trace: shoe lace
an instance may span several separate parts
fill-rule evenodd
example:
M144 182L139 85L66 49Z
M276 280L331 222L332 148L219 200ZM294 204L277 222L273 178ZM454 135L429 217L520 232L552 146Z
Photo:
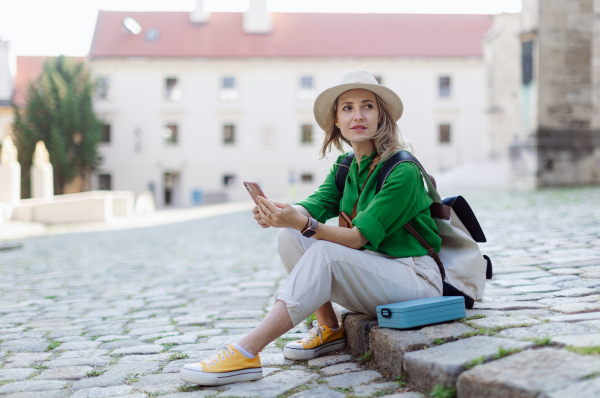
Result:
M208 367L215 365L226 358L226 357L230 357L231 355L235 355L235 351L231 350L229 346L226 347L226 348L213 354L214 355L205 360L201 361L201 363L205 363Z
M317 337L320 339L322 345L323 344L322 333L325 329L323 326L319 325L318 321L314 320L312 324L313 324L313 328L310 330L309 334L299 341L308 343L310 342Z

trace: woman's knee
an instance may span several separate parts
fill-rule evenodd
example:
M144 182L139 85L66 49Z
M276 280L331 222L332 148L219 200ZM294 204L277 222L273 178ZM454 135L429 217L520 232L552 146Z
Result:
M287 228L281 228L278 234L278 242L277 246L280 257L285 268L289 274L304 253L305 250L302 244L301 239L303 238L299 231Z
M302 236L299 231L289 228L281 228L278 234L278 244L277 246L280 253L290 251L288 250L297 251L297 247L300 246L300 239Z

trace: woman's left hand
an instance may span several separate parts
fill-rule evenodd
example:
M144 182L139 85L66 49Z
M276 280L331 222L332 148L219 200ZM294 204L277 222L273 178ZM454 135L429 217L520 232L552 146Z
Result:
M275 202L260 196L258 197L259 203L258 210L262 220L267 226L282 228L292 228L298 230L302 230L307 222L307 217L302 214L291 205L283 202Z

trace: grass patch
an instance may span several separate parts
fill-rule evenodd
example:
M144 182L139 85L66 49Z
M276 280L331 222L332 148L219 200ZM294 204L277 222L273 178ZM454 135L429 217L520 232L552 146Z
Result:
M177 389L178 391L183 392L198 391L205 387L205 386L198 385L186 384L187 385L179 386Z
M316 317L314 313L313 314L306 318L304 322L305 322L306 325L310 325L309 326L313 324L313 320L314 322L316 319Z
M581 380L585 380L592 379L596 378L600 376L600 372L595 372L581 378Z
M58 341L52 340L49 343L48 347L47 347L46 351L50 351L55 349L59 347L62 343Z
M436 338L433 342L434 345L440 345L446 343L446 339L442 338Z
M316 382L319 384L325 384L328 382L324 379L318 379Z
M132 374L128 375L127 380L126 378L125 384L131 385L139 381L139 376L140 378L141 374L135 373L136 374Z
M105 373L105 370L99 369L94 369L90 372L88 372L86 373L87 377L96 377L101 375Z
M522 348L518 348L506 349L502 346L500 346L498 350L498 353L495 354L493 358L496 359L500 359L515 353L523 351L522 350Z
M467 370L471 369L478 365L482 364L485 360L485 356L482 356L471 360L462 366Z
M408 382L407 377L404 375L400 375L395 378L395 382L397 383L398 387L402 388L406 386Z
M583 347L567 346L564 348L572 352L583 355L600 355L600 346Z
M48 368L47 366L39 365L38 366L34 366L31 368L38 370L43 370Z
M486 316L482 314L478 314L476 315L475 315L465 318L465 321L468 321L478 319L486 318Z
M283 394L278 395L277 398L286 398L297 393L310 389L310 385L306 384L301 384L303 385L298 386L295 388L288 391Z
M150 392L144 392L150 397L155 397L165 395L167 394L167 392L161 391L155 391L155 392L148 393Z
M280 337L275 340L275 346L280 349L283 349L287 343L288 342L293 341L297 341L300 339L298 338L282 338Z
M532 339L532 340L536 346L546 346L550 345L552 341L552 337L548 335L546 335L542 337L536 337Z
M357 362L363 365L364 365L371 362L373 359L373 354L372 350L368 350L368 351L359 356Z
M166 343L168 344L163 344L164 349L163 352L166 351L170 350L172 348L177 344L173 343Z
M0 386L2 386L2 385L14 382L14 380L10 379L2 379L4 380L0 380Z
M353 393L354 391L353 387L337 387L339 388L335 388L335 390L340 392L347 393Z
M379 397L387 395L393 393L395 390L395 388L387 388L379 390L378 390L370 396L373 397Z
M184 359L188 358L188 356L186 353L179 352L171 354L169 361L172 361Z
M456 389L454 388L448 388L441 385L436 385L432 390L429 395L430 397L435 398L454 398L456 395Z
M497 333L503 330L515 328L526 327L532 326L532 324L526 323L516 325L508 326L500 326L489 328L485 328L479 327L472 331L465 333L461 335L456 339L461 339L470 337L478 335L482 335L493 336ZM474 328L474 326L465 322L465 323Z
M59 296L46 296L43 298L47 299L52 300L57 298Z

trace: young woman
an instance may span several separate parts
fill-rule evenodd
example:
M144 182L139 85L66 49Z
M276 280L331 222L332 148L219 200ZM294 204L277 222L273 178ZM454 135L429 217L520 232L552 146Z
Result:
M403 111L402 101L393 91L381 85L366 71L357 70L345 72L337 85L322 92L315 101L314 112L318 124L326 132L321 151L323 157L333 146L342 152L343 143L350 144L355 155L349 170L342 196L335 185L335 175L345 155L338 158L324 182L313 195L293 206L259 197L260 203L252 211L259 226L280 228L278 250L289 276L284 288L276 293L276 301L271 311L255 329L235 344L231 344L207 360L184 366L180 374L183 381L205 385L215 385L262 378L262 369L258 353L269 343L289 330L314 312L317 319L307 338L286 344L283 353L287 359L310 359L345 347L343 326L338 322L330 301L335 301L347 309L375 316L378 305L442 295L442 280L438 266L423 247L403 226L408 222L436 251L440 250L440 239L428 208L432 202L423 184L419 167L408 162L397 165L387 178L381 190L376 194L377 176L385 160L396 151L406 148L396 124ZM350 228L326 225L325 221L338 216L342 210L352 219Z

